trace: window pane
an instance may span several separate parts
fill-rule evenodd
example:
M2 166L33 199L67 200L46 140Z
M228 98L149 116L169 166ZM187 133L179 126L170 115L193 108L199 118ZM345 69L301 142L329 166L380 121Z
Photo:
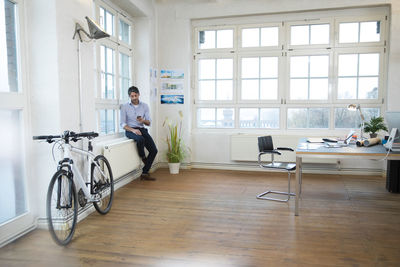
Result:
M328 99L328 79L310 79L310 94L309 99L314 100L324 100Z
M360 25L360 42L379 42L380 40L380 21L373 21L371 22L361 22Z
M357 95L357 79L355 78L339 78L338 81L338 99L356 99Z
M217 62L217 79L232 79L233 77L233 59L218 59Z
M215 79L215 59L202 59L204 60L199 60L199 79Z
M339 59L338 72L339 76L355 76L357 75L358 63L358 55L356 54L348 54L344 55L339 55Z
M310 43L313 44L329 44L329 24L324 24L322 25L311 25L311 38Z
M259 80L257 79L255 80L242 80L241 95L241 99L246 100L258 100L259 98Z
M336 108L335 111L335 128L359 128L356 124L358 115L358 111L356 112L349 110L346 108Z
M359 57L360 62L359 69L359 75L362 76L375 75L379 75L379 54L360 54Z
M101 98L106 98L106 84L105 79L106 75L103 73L101 73Z
M261 60L261 64L260 77L263 78L273 78L278 77L278 57L262 57Z
M357 129L360 128L361 121L360 116L358 111L353 111L349 110L346 108L336 108L335 111L335 128L353 128ZM362 112L365 118L365 121L369 121L372 117L377 117L380 113L380 109L378 108L362 108Z
M130 78L130 58L129 56L122 53L120 53L120 75L127 78Z
M310 56L310 77L328 77L329 69L329 56Z
M128 44L130 44L130 25L126 23L122 20L120 20L119 29L119 39L124 42Z
M265 28L261 28L261 46L278 46L279 34L279 28L277 27L267 27Z
M106 55L105 48L106 50L105 46L100 46L100 61L101 71L104 72L106 71L106 66L105 68L106 61L105 59Z
M257 128L259 119L258 116L258 109L256 108L241 108L240 111L239 119L240 121L240 128Z
M215 81L199 81L199 99L202 100L215 100Z
M128 101L129 99L128 95L127 93L130 86L130 79L122 78L120 80L120 91L121 99L124 100Z
M199 48L202 49L210 49L215 48L215 31L199 31Z
M242 58L242 78L258 78L259 76L259 58Z
M329 109L325 108L288 108L288 128L328 128L329 124Z
M110 99L114 99L115 95L115 89L114 76L112 75L106 74L106 93L105 98Z
M308 77L308 63L309 57L307 56L295 56L290 58L290 77Z
M0 175L1 179L0 200L0 224L10 220L26 212L27 208L25 194L24 169L25 168L23 160L23 142L22 133L23 131L21 118L19 110L0 110L0 123L3 129L0 133Z
M310 107L308 117L309 115L309 123L308 128L328 128L329 126L329 109L325 108L311 108Z
M106 122L106 110L101 110L99 111L100 115L100 133L105 134L107 133Z
M366 123L367 122L370 121L372 117L376 117L380 116L380 109L378 108L362 108L362 112L365 118ZM356 125L360 125L361 121L359 118L359 123Z
M217 111L217 127L220 128L234 128L235 121L234 116L234 109L232 108L218 108Z
M358 98L361 99L377 99L378 97L378 78L373 77L371 78L359 78L359 83Z
M16 4L10 1L5 0L4 3L4 7L5 17L0 18L3 21L0 21L2 30L0 32L0 50L2 55L0 65L0 92L19 92L18 77L18 69L17 46L17 38L16 11Z
M217 81L217 100L232 100L233 98L233 84L232 80L223 80L221 81Z
M279 128L279 108L261 108L260 111L260 128Z
M309 25L306 25L302 26L291 26L291 45L305 45L309 44Z
M111 13L107 11L106 12L106 25L105 29L107 33L109 33L112 37L114 34L114 15Z
M110 73L114 73L114 50L110 48L106 48L106 72Z
M276 100L278 97L278 80L276 79L262 79L260 82L260 99L263 100Z
M242 32L242 47L254 47L259 46L259 28L253 28L251 29L243 29Z
M290 82L290 99L293 100L307 100L308 98L308 79L291 79Z
M299 128L307 128L307 109L305 108L299 109L301 108L289 108L287 111L287 127L288 129Z
M358 42L358 35L359 27L359 23L355 22L357 23L340 23L339 30L339 42L342 43L353 43Z
M217 48L232 48L233 46L233 30L218 30L217 33Z
M198 120L197 119L198 127L203 128L213 128L216 126L215 119L215 108L199 108L197 112L197 116Z

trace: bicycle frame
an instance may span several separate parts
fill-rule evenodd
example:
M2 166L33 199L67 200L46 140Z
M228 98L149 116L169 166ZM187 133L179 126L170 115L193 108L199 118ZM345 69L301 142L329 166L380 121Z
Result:
M82 189L83 192L86 197L88 202L96 202L100 200L100 196L92 193L86 185L90 185L90 190L92 187L92 181L85 182L85 180L82 175L78 168L76 167L71 158L71 152L75 153L87 158L87 172L86 176L89 180L91 173L91 167L94 163L100 170L102 175L105 176L105 175L101 170L100 166L94 160L95 156L92 152L81 149L73 146L70 144L63 143L62 146L64 153L64 159L58 163L58 168L62 168L67 166L69 170L73 175L73 179L78 182L78 184Z

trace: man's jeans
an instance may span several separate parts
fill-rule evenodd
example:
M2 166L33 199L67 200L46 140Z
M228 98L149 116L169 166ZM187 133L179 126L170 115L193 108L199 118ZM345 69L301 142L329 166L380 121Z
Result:
M142 158L146 157L145 156L144 146L148 151L149 153L144 167L143 168L143 173L148 173L149 170L156 156L158 151L154 142L152 138L149 134L147 129L145 128L136 128L143 134L141 135L137 135L132 132L128 131L125 132L126 137L127 137L136 141L139 155Z

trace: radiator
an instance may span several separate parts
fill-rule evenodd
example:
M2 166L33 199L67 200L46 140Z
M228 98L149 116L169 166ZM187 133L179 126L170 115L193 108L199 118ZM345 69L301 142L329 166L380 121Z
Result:
M121 177L139 168L141 164L141 160L138 154L137 149L136 143L132 140L125 138L114 140L109 143L103 143L103 154L109 162L113 173L114 179Z
M230 156L232 161L258 161L258 141L257 137L261 135L243 134L235 134L231 136L231 154ZM276 136L272 136L274 145L274 147L289 147L295 150L298 144L299 139L303 136L284 136L278 135ZM275 155L274 158L276 161L291 162L295 162L295 152L281 151L283 155ZM309 163L322 163L335 164L337 160L333 159L307 158L304 158L302 162ZM263 160L270 161L270 156L268 155L263 156Z

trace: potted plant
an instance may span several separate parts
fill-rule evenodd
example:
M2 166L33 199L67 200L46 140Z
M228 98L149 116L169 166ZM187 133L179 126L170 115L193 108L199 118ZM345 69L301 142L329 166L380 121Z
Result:
M182 121L183 115L182 111L179 111L180 119L179 123L172 123L167 117L162 125L167 128L168 131L166 140L168 147L166 153L167 158L170 171L171 174L178 174L179 172L180 164L183 160L186 154L186 149L181 136L182 132Z
M384 122L384 118L382 117L372 117L370 121L369 122L365 122L364 126L364 130L366 133L370 133L370 137L373 138L377 136L377 132L381 130L388 131L388 130Z

